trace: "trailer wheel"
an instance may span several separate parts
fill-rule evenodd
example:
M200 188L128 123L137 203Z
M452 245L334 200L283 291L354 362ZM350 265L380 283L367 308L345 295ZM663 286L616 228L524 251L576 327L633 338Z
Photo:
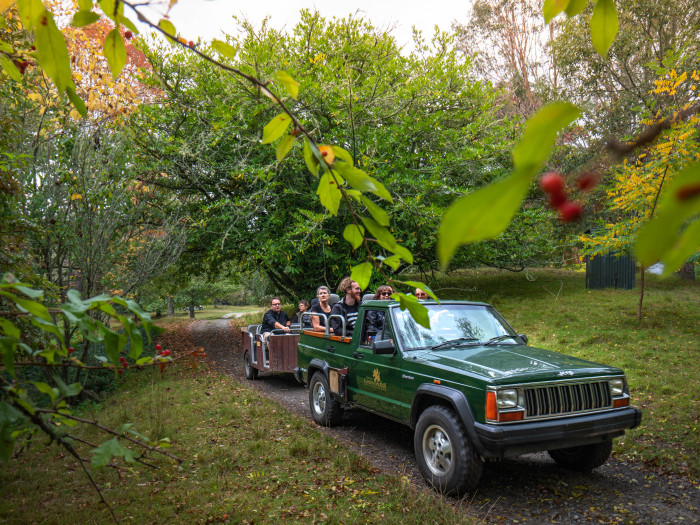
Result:
M251 380L255 380L258 375L258 369L254 368L251 361L250 353L247 349L244 353L244 370L246 379Z
M452 410L443 406L431 406L422 412L415 429L414 440L414 450L418 465L424 478L438 491L446 495L461 496L475 489L482 473L483 463L471 445L462 424Z
M325 426L333 426L337 425L341 422L343 414L343 409L337 401L332 395L325 375L320 371L315 371L309 384L309 404L312 417L316 423Z

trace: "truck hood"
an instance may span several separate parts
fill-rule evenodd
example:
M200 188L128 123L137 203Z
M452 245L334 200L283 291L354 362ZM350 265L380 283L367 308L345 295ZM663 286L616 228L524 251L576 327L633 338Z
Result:
M622 370L555 352L539 348L521 345L492 345L490 346L464 346L450 349L428 350L414 356L416 362L427 362L433 367L462 374L466 373L483 377L487 381L498 383L518 375L518 382L523 382L596 376L597 375L623 375Z

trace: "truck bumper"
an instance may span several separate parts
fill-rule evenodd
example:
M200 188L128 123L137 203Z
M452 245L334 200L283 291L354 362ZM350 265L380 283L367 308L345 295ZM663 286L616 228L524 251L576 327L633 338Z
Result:
M601 442L624 434L625 430L637 427L641 421L641 412L634 406L603 413L573 416L565 419L547 420L501 425L475 423L474 427L481 446L476 446L485 457L507 457L532 452L581 446Z

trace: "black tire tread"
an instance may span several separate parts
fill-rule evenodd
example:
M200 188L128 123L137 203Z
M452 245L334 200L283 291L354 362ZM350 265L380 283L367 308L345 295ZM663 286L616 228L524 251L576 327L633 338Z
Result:
M477 486L483 470L483 462L473 448L468 438L462 423L451 409L440 405L429 407L422 412L417 423L414 435L414 451L421 473L428 482L440 492L448 496L460 497L474 490ZM441 425L450 435L453 451L459 451L459 456L456 457L456 468L461 469L448 479L441 479L434 474L425 463L422 449L423 433L433 421Z
M315 371L309 384L309 407L314 421L321 425L330 427L340 425L343 415L343 408L331 394L328 382L324 373L320 371ZM313 407L313 389L314 385L317 381L321 381L327 394L325 409L325 413L319 417L316 413Z

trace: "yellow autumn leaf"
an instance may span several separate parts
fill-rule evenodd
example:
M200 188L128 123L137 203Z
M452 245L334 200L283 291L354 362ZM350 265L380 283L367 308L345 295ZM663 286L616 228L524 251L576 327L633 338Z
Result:
M79 112L75 109L73 109L72 111L71 109L70 116L75 120L77 120L81 118L81 116Z
M77 200L82 200L82 198L83 198L81 194L72 194L70 198L72 200L70 201Z

